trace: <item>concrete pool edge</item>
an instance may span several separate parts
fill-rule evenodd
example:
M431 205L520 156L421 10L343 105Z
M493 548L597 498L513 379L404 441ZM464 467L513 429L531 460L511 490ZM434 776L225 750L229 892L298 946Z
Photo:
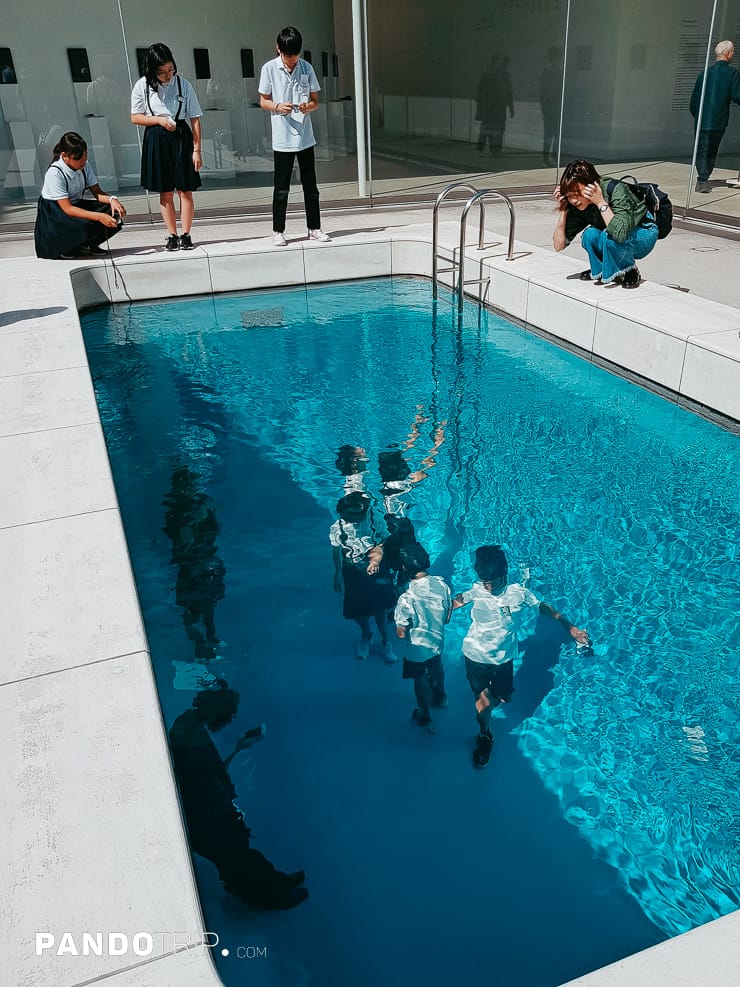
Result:
M325 247L299 244L278 252L260 245L201 248L190 255L117 258L118 274L101 261L69 265L27 260L4 263L16 276L3 296L1 400L3 461L10 466L0 489L0 537L15 571L3 574L5 596L16 619L3 671L6 751L5 791L16 793L6 846L13 852L5 864L11 901L9 926L21 939L4 968L43 984L76 984L103 975L120 984L219 983L207 951L196 946L203 927L174 787L143 629L76 310L114 298L171 296L276 286L302 284L387 274L428 276L432 268L428 232L417 230L389 237L361 236ZM651 285L619 294L564 279L577 266L573 261L518 244L527 254L518 268L490 251L469 251L468 277L486 274L481 289L489 301L523 322L536 325L542 311L562 325L563 340L603 357L593 346L619 323L637 326L634 338L650 340L647 353L663 379L682 383L689 345L721 358L730 340L708 338L738 331L740 312L696 299L678 311L685 296ZM195 935L194 948L171 956L166 946L149 959L36 958L30 932L68 930L72 932L177 930ZM689 953L703 958L691 984L721 984L711 964L720 922L725 961L732 938L725 927L735 914L573 982L583 984L676 984L676 978L662 979L666 950L677 956L690 936ZM734 381L738 395L740 361L729 346L730 369L707 390L720 392L720 380ZM109 912L100 914L101 887L120 886ZM81 821L79 774L92 780ZM142 862L133 851L141 841L158 850ZM644 965L652 951L661 951L646 981ZM665 306L665 326L651 326ZM144 767L139 759L147 747L153 751ZM442 234L455 242L452 223ZM707 952L695 942L706 933ZM93 591L92 605L79 597ZM141 739L138 753L128 738ZM50 843L66 852L48 853Z

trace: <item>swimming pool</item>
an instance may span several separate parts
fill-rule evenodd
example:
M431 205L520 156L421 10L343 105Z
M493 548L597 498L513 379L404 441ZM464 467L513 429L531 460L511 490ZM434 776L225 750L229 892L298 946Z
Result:
M225 981L276 984L478 983L488 958L491 983L553 985L736 908L738 856L733 837L738 766L733 739L738 693L736 665L738 438L472 306L460 327L444 302L432 309L428 284L401 279L98 310L84 316L85 335L168 726L190 705L196 675L207 663L242 694L237 722L215 736L224 755L246 727L265 721L267 737L231 762L231 774L258 848L286 871L305 867L310 898L294 911L253 913L222 891L211 864L197 863L206 918L231 950L218 964ZM472 581L470 557L476 545L495 540L532 573L531 587L592 632L594 656L580 654L543 620L526 637L513 703L495 723L496 751L488 771L476 775L468 762L475 722L458 652L466 618L454 616L445 651L450 699L434 738L408 724L412 696L397 667L352 661L355 635L332 592L328 529L343 480L334 466L337 448L347 442L363 445L370 456L365 485L378 493L377 453L406 445L411 467L421 468L441 429L443 436L417 485L400 492L438 571L458 590ZM216 519L205 548L206 566L183 566L174 539L203 514ZM187 582L207 578L218 646L186 614ZM185 508L177 475L189 470Z

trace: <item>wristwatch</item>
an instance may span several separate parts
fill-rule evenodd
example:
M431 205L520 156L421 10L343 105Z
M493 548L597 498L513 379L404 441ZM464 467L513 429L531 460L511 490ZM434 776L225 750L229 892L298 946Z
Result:
M598 208L600 212L604 212L609 208L609 204L608 203L604 203L597 207Z

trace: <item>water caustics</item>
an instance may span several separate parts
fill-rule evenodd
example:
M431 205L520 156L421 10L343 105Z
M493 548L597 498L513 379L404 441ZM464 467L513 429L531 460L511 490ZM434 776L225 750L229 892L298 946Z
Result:
M736 437L489 314L470 310L458 329L448 308L431 311L428 286L404 279L237 297L229 296L94 312L85 317L85 330L109 444L126 433L142 379L157 387L156 373L163 374L160 402L178 404L172 426L207 475L210 449L221 424L211 416L208 394L216 395L232 430L249 437L317 503L331 512L342 485L335 463L339 447L352 442L369 451L361 485L382 497L377 451L400 449L420 481L400 488L433 561L443 560L454 588L469 579L471 554L478 544L496 541L531 570L532 585L587 626L594 642L593 655L565 645L554 669L554 686L516 729L519 745L546 787L557 796L564 816L610 865L655 925L671 936L740 906L740 846L737 840L740 761L736 736L740 695L738 550L740 453ZM192 415L175 400L179 373L188 374ZM147 351L166 359L166 371L153 369ZM449 651L459 653L458 641L451 630Z

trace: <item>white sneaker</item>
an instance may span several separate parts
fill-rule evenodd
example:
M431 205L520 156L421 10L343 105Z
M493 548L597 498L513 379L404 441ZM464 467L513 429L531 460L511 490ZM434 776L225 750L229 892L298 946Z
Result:
M320 242L331 242L331 237L320 229L316 230L308 230L308 239Z
M287 246L287 241L283 233L274 231L273 234L273 246L280 247Z
M386 664L394 663L398 661L398 656L392 651L392 645L390 641L385 641L382 646L382 654Z

